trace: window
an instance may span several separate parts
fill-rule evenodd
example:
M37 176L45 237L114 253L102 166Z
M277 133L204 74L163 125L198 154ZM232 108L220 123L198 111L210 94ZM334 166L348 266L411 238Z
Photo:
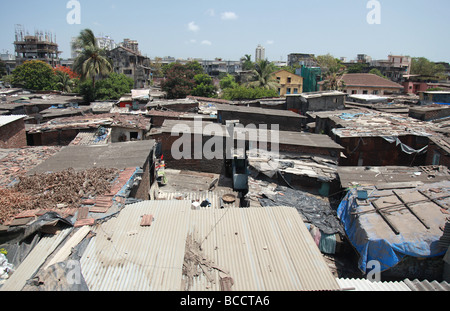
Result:
M281 90L282 89L278 88L278 94L281 95Z
M291 77L288 77L287 79L287 83L291 83Z
M132 70L127 69L122 72L126 75L132 75Z
M356 90L352 90L352 94L357 94L357 91Z
M278 82L282 81L281 80L281 77L277 77Z
M374 90L372 94L374 95L378 95L379 91L378 93L378 90Z
M363 90L363 94L368 94L368 91L367 90Z
M287 94L291 94L291 88L287 88Z
M294 94L298 94L298 88L294 88Z

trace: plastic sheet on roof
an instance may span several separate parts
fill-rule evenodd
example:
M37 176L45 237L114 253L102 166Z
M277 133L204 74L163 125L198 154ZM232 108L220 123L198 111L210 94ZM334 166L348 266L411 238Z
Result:
M369 262L376 259L381 265L381 272L385 271L393 267L399 263L407 256L422 258L430 258L444 255L446 253L436 243L439 237L429 234L417 234L413 240L410 236L408 240L403 234L395 235L393 231L388 239L382 238L370 222L353 213L358 211L357 188L350 189L338 208L337 215L341 221L345 229L346 234L352 244L360 255L358 266L363 273L367 273Z

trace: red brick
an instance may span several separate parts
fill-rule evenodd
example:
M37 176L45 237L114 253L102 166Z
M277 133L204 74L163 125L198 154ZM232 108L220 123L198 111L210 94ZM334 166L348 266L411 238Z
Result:
M142 218L140 226L144 227L151 226L151 225L153 221L153 215L143 215Z
M75 228L84 226L88 225L86 226L93 226L95 223L95 219L91 218L88 219L78 220L75 224L74 226Z

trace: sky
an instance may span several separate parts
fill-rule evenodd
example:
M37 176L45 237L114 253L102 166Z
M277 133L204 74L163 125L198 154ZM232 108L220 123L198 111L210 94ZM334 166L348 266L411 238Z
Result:
M70 0L80 4L80 24L68 23L68 15L72 16L73 5L68 8L69 0L33 0L11 1L0 0L3 14L0 20L0 52L14 52L14 36L16 25L22 25L25 30L32 34L37 30L53 32L64 59L70 57L70 39L78 35L82 29L89 28L97 35L108 35L118 43L125 38L137 40L142 54L152 58L170 56L177 58L191 58L237 60L249 53L254 61L255 49L259 43L266 48L266 58L272 61L286 61L289 53L305 53L319 55L330 54L337 58L346 57L348 61L356 59L357 54L366 54L375 59L386 59L389 54L425 57L432 61L450 62L450 41L448 36L450 4L449 0L321 0L317 1L291 0L270 1L266 0L230 0L226 1L210 0L174 0L170 1L138 0ZM375 17L379 17L379 23L369 23ZM378 8L373 3L379 3L379 11L373 11Z

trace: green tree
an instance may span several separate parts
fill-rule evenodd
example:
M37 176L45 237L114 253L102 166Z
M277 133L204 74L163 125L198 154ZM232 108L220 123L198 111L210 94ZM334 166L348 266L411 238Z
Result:
M241 59L242 63L242 70L246 71L250 71L255 69L254 63L253 63L251 59L251 55L247 54Z
M427 58L423 57L414 57L416 58L412 58L411 70L411 74L419 75L427 77L431 77L438 78L440 79L444 77L445 67L441 64L436 64L428 60Z
M371 69L369 72L370 74L374 74L380 77L387 79L381 72L379 69L375 68Z
M80 74L82 82L89 78L92 82L94 90L95 89L96 77L104 77L108 75L112 72L113 68L111 61L106 55L106 50L99 48L94 33L89 29L83 29L73 44L73 48L80 51L79 56L75 59L73 67L76 73Z
M347 72L350 73L367 73L368 70L367 70L369 66L368 65L368 64L359 63L357 64L351 65L347 68Z
M76 84L74 80L75 79L70 79L70 75L65 72L60 71L56 71L55 73L56 77L56 83L55 85L58 90L69 93L72 92L72 91Z
M195 96L204 97L216 97L217 95L217 91L216 87L215 87L212 79L209 75L205 74L199 74L194 76L195 86L191 93L191 95Z
M249 82L247 86L254 87L259 87L272 90L278 90L279 84L276 79L273 75L273 73L277 68L270 62L266 60L262 60L255 63L255 68L253 72L253 81Z
M22 86L27 89L34 90L52 90L54 86L55 82L55 76L52 67L48 64L42 61L36 60L28 61L18 66L12 73L12 84L18 86L18 85Z
M220 88L223 90L229 88L234 88L238 86L237 82L236 84L235 78L232 75L228 74L220 80Z
M130 93L134 85L134 79L130 78L123 74L112 73L106 78L101 80L96 84L95 95L96 100L117 100L125 94Z
M194 75L204 74L204 70L201 64L197 61L190 61L184 65L187 69L191 70L196 74Z
M162 58L158 57L155 57L154 61L152 61L150 62L150 66L153 78L162 78L163 76L162 63Z
M6 64L2 61L0 59L0 77L1 77L7 74L6 68Z
M248 100L264 98L274 98L280 96L276 90L268 89L260 87L246 87L241 85L233 88L228 88L223 91L221 98L228 100Z
M335 71L342 67L341 62L341 61L330 54L329 53L325 55L320 55L316 57L316 61L318 65L321 69L323 74L326 76L329 71Z
M167 92L167 98L172 99L184 98L189 95L190 95L195 86L195 82L194 78L195 74L194 70L187 68L187 66L177 63L173 63L167 70L166 74L166 78L161 87L163 91Z
M328 72L324 81L324 82L323 86L325 90L337 90L341 91L345 88L345 84L342 78L345 72L343 69L337 68L331 68Z

